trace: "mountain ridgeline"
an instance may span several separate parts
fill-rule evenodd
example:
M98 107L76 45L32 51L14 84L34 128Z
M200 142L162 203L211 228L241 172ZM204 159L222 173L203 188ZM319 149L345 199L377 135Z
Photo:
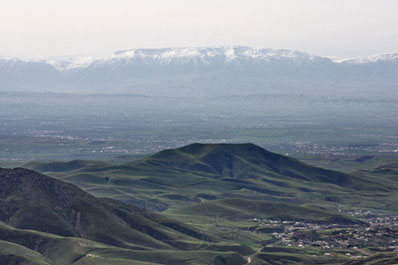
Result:
M295 159L273 153L253 144L215 144L211 145L201 144L194 144L174 150L165 150L139 162L134 162L129 164L139 168L144 166L149 163L152 168L160 167L164 170L176 170L196 172L204 176L208 175L217 178L252 179L258 176L277 175L287 178L300 179L305 181L331 183L332 184L348 186L353 184L349 176L345 174L322 169L309 166Z
M357 59L334 61L330 59L290 50L254 49L248 47L235 46L229 47L145 49L128 50L117 52L110 58L101 59L81 58L49 59L25 61L17 59L0 59L0 86L3 91L57 92L68 93L130 93L151 96L193 96L212 97L238 95L271 94L332 95L342 91L347 96L353 96L358 94L375 96L383 94L388 98L397 96L396 90L398 67L398 54L391 54Z

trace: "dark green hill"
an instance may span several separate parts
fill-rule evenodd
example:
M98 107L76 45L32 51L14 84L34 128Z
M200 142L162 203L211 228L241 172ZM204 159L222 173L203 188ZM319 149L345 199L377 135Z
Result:
M168 264L188 264L192 265L207 264L213 264L215 259L220 258L231 261L231 264L242 265L245 261L242 255L250 255L253 251L248 247L232 242L223 242L216 238L183 223L112 199L99 199L87 193L75 186L23 168L5 169L0 169L0 264L29 264L64 265L77 264L145 264L149 265Z
M150 248L163 249L172 249L186 241L193 242L203 240L211 241L210 238L183 225L173 221L167 220L133 206L107 199L98 199L74 186L29 170L19 168L17 169L0 169L0 220L16 228L36 230L62 236L80 237L120 247L140 249Z
M229 198L236 198L262 200L296 204L320 204L335 209L339 205L343 205L359 207L386 208L391 209L390 205L386 205L387 199L394 199L395 195L391 193L395 190L393 186L367 175L343 173L312 166L301 162L296 159L271 152L253 144L192 144L181 148L165 150L145 158L122 164L118 164L85 162L86 166L80 161L60 163L54 168L55 163L41 163L39 168L36 163L34 168L50 170L43 172L52 176L77 185L96 196L108 197L120 200L156 211L161 211L189 206L201 202L218 199ZM79 165L69 171L70 165Z
M144 170L147 169L155 170L157 169L172 173L180 171L186 171L198 173L204 176L210 176L218 178L224 177L242 179L249 179L254 177L271 175L308 181L328 183L343 186L349 186L353 185L352 177L343 173L323 169L307 165L295 159L271 152L253 144L192 144L181 148L168 150L157 153L145 159L133 162L125 165Z

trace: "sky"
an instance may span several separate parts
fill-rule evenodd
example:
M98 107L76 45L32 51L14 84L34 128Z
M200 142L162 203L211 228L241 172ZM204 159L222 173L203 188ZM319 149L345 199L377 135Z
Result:
M0 57L17 57L24 58L86 55L99 57L110 55L113 51L137 48L227 46L242 45L258 48L293 49L323 56L343 58L361 57L385 53L398 52L398 0L137 0L0 0Z

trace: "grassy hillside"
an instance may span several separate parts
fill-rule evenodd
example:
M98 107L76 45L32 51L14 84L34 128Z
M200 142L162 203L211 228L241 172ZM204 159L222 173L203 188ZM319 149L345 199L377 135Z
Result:
M306 164L295 159L270 152L252 144L193 144L181 148L166 150L147 157L129 162L100 161L34 162L26 166L53 176L58 180L24 169L0 170L0 240L24 250L18 256L6 250L2 255L15 262L28 260L33 264L139 264L153 265L166 264L238 264L354 264L358 256L368 264L392 260L386 240L397 240L398 231L386 226L369 233L367 219L362 221L346 214L362 209L393 214L397 212L398 195L394 160L365 170L347 170L343 173ZM362 243L351 238L358 233L369 241ZM332 250L321 248L319 244L334 246ZM372 157L354 163L371 162ZM157 214L136 206L161 212ZM84 189L86 193L75 186L62 181L72 183ZM357 243L361 250L351 249ZM308 244L303 249L299 244Z
M316 182L324 182L347 186L353 184L349 176L341 173L326 170L309 166L291 158L270 152L253 144L192 144L181 148L172 150L166 150L149 157L143 160L136 161L127 165L142 169L149 168L153 170L158 167L170 172L177 171L186 171L195 172L204 176L228 177L242 179L248 179L262 175L264 176L277 174L286 178L290 178Z
M170 249L180 241L191 241L195 242L196 238L187 235L163 225L152 215L135 207L110 200L100 200L84 192L75 186L42 175L29 170L21 169L10 170L2 169L0 173L0 196L1 200L0 211L2 215L1 220L16 228L32 229L63 236L81 237L121 247L145 249L147 248ZM187 229L192 235L196 232ZM196 237L200 237L198 232Z
M213 264L217 257L221 257L232 262L231 264L241 265L245 262L243 256L236 252L230 251L215 251L207 250L203 247L189 251L182 251L177 249L165 250L137 250L122 248L104 244L89 240L73 237L64 237L32 230L20 229L15 229L0 222L0 256L0 264L8 264L57 265L78 265L80 264L113 265L125 264L132 265L186 264L190 265Z
M232 264L244 264L243 256L252 253L251 249L238 244L221 241L181 222L111 199L98 199L71 184L66 183L26 169L18 168L16 169L0 169L0 253L1 261L5 264L145 264L213 264L217 256L228 261Z
M26 165L40 171L67 182L77 185L95 196L108 197L134 204L155 211L171 210L217 199L236 198L262 200L296 204L308 204L321 205L335 210L339 205L391 210L398 210L398 207L387 202L397 200L395 194L397 187L370 175L355 172L351 174L328 170L303 163L295 159L273 153L252 144L192 144L181 148L165 150L145 158L122 164L115 164L104 162L78 161L70 162L33 163Z
M322 209L313 207L299 206L288 204L262 201L243 199L223 199L202 203L197 205L185 207L171 212L174 214L193 215L214 217L231 220L260 219L289 220L299 221L304 220L311 222L323 222L353 224L358 222L357 220Z

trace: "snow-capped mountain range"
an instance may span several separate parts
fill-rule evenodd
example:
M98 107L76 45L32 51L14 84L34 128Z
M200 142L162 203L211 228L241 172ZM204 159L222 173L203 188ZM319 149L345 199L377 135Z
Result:
M124 62L134 62L164 64L188 64L186 63L201 64L228 63L240 61L245 61L249 60L267 62L274 60L291 60L304 62L316 59L321 57L319 57L296 51L288 50L258 49L254 49L247 47L237 46L239 47L218 47L196 48L175 48L153 49L137 49L118 51L112 56L108 58L96 59L88 57L83 57L71 58L59 61L60 60L47 61L59 70L67 70L80 67L86 67L91 64L97 67L101 65Z
M339 60L335 60L335 62L339 63L358 64L377 63L398 63L398 53L392 53L390 54L384 54L367 57L362 58L344 59Z
M58 70L63 71L75 68L85 68L92 64L98 66L112 63L123 62L129 62L138 61L148 63L168 64L179 63L209 64L214 63L228 63L240 61L247 61L249 60L261 62L270 62L278 60L285 60L304 63L319 60L331 60L336 63L356 64L386 62L398 62L398 53L377 55L369 57L348 59L337 59L333 60L326 57L315 56L310 54L292 50L258 49L254 49L249 47L239 46L233 47L218 47L190 48L175 48L153 49L135 49L118 51L108 58L76 57L48 59L42 59L42 61L49 63Z
M233 47L174 48L156 49L134 49L115 52L112 56L105 58L79 57L25 60L13 59L0 59L0 91L41 91L87 93L135 93L160 96L186 95L205 96L240 95L275 93L335 93L339 91L350 93L365 92L386 93L397 96L398 72L398 53L375 56L364 58L336 60L291 50L257 49L239 46Z

